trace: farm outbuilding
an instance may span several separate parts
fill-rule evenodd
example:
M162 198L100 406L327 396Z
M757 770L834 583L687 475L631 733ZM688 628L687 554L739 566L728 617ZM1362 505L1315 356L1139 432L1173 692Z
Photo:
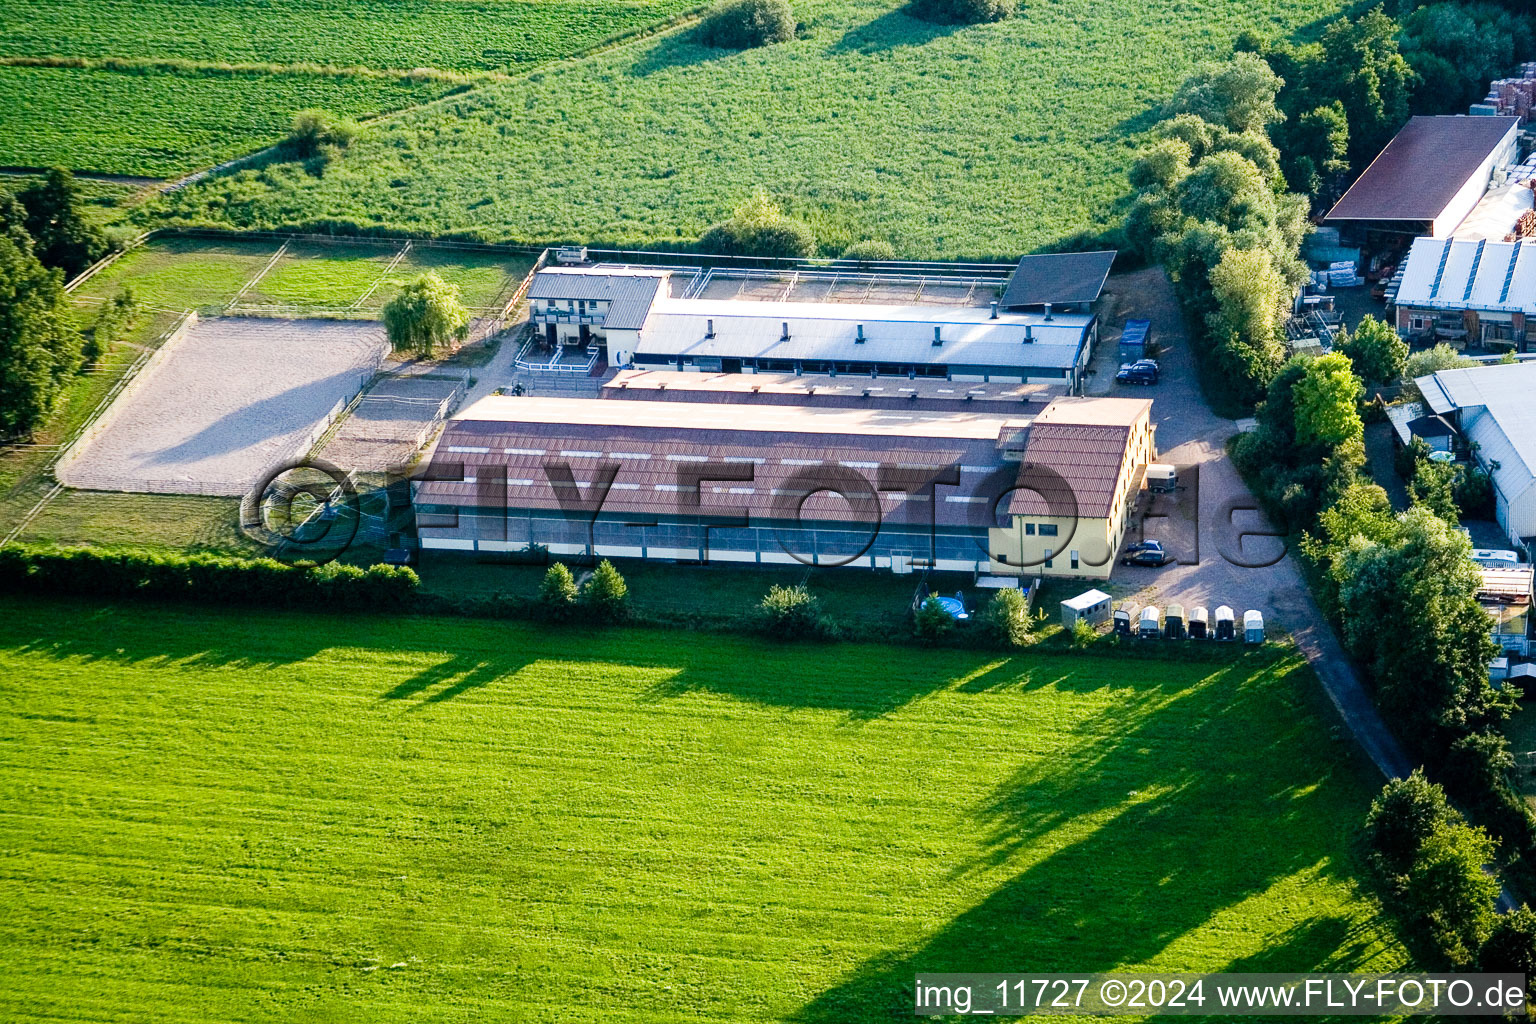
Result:
M1395 298L1395 324L1401 336L1422 342L1438 340L1524 350L1529 346L1527 321L1536 314L1536 241L1495 241L1425 238L1413 241Z
M1442 238L1451 234L1479 202L1492 181L1495 169L1515 163L1519 123L1518 117L1452 116L1413 116L1324 217L1326 223L1342 228L1345 239L1354 243L1369 242L1372 234Z
M543 334L537 339L550 347L572 348L616 366L689 372L805 374L905 379L930 378L967 382L1046 383L1077 391L1098 336L1098 319L1091 313L1015 311L997 300L988 305L946 305L701 297L690 290L703 273L697 268L595 267L545 268L536 274L530 288L531 320Z
M1093 252L1036 254L1021 258L1001 299L1001 306L1012 310L1039 309L1047 312L1086 311L1099 297L1117 254L1111 250Z
M1495 495L1495 516L1511 544L1530 553L1536 545L1536 401L1536 361L1507 365L1492 365L1441 371L1415 380L1429 410L1455 427L1480 467L1491 476Z
M1111 596L1097 589L1093 589L1061 602L1062 616L1062 625L1069 630L1075 628L1078 622L1085 622L1094 627L1110 619L1112 608Z

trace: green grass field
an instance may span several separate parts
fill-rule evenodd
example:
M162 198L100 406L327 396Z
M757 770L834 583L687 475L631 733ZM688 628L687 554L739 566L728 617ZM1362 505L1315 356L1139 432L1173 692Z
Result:
M0 66L0 108L8 112L0 124L0 164L25 167L67 166L71 169L113 174L172 177L267 147L287 134L294 113L311 106L355 117L366 117L412 105L446 92L451 86L435 81L419 82L355 76L280 75L253 73L179 73L163 70L135 73L98 69Z
M1243 28L1287 34L1343 8L1337 0L1283 0L1260 7L1237 0L1217 0L1195 7L1170 0L1054 0L1025 4L1019 17L989 26L938 27L907 17L896 0L802 0L794 8L807 31L793 42L739 53L701 48L685 32L620 49L406 113L360 140L321 178L248 170L174 196L166 212L197 222L270 227L334 218L430 231L479 231L492 240L601 242L629 245L692 239L761 184L812 225L831 251L864 236L887 238L907 258L1007 257L1114 223L1128 163L1161 105L1199 62L1225 56Z
M655 23L694 5L687 0L165 0L90 2L86 0L12 0L0 9L0 56L129 57L248 64L308 64L400 70L423 68L469 71L525 68L561 58L613 36Z
M310 1021L533 1020L858 1022L893 1018L917 970L1387 970L1406 957L1358 886L1348 844L1374 784L1321 713L1314 680L1297 659L1249 652L1226 666L1122 662L1099 656L1014 657L850 646L785 648L701 634L566 631L498 623L6 602L0 620L0 938L0 1016L13 1021Z

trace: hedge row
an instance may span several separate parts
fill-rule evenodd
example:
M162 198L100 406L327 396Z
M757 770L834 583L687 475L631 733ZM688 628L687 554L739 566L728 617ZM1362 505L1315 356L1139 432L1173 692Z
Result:
M12 545L0 550L0 591L56 594L68 596L93 595L240 604L252 603L350 608L377 607L399 608L413 602L420 580L411 568L377 565L367 569L336 563L315 567L293 567L265 557L252 559L208 554L161 553L126 549L70 548Z

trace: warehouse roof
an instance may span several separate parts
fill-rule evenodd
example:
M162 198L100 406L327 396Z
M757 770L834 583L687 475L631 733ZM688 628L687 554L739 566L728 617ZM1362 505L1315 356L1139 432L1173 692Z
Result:
M1436 220L1485 163L1519 127L1518 117L1454 116L1414 116L1367 168L1333 208L1324 220L1426 221Z
M1395 299L1399 306L1440 309L1472 309L1490 311L1524 312L1536 316L1536 242L1500 242L1480 240L1439 239L1423 237L1414 240Z
M527 294L530 299L606 301L610 303L604 322L604 326L615 329L638 329L644 324L659 291L664 292L662 286L669 272L642 268L612 268L599 272L581 268L545 268L536 273Z
M1094 252L1029 255L1022 258L1012 276L1001 300L1003 306L1013 308L1058 304L1063 305L1093 302L1097 300L1116 256L1115 250Z
M1461 429L1468 441L1478 446L1481 459L1492 468L1493 481L1507 501L1513 501L1536 485L1536 403L1529 399L1536 390L1536 361L1509 365L1493 365L1440 371L1414 380L1430 409L1443 416L1461 410Z
M647 355L963 365L1071 369L1095 321L1091 315L1058 315L1049 320L1034 314L1000 313L994 318L986 308L676 299L657 300L635 351ZM936 327L940 344L934 344Z

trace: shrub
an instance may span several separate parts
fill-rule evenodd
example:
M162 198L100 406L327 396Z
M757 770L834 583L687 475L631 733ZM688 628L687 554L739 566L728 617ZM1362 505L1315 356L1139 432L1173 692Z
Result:
M734 210L731 218L712 226L701 236L697 248L703 252L727 255L773 258L805 258L814 254L816 249L815 237L808 225L785 214L764 189L758 188L749 199Z
M116 295L101 306L91 326L90 332L82 347L82 361L88 363L96 362L115 342L120 340L132 326L136 318L137 305L130 288L124 287Z
M976 24L1000 21L1013 15L1016 9L1016 0L911 0L907 9L911 15L922 20L940 24Z
M1496 852L1497 844L1483 829L1443 821L1425 838L1408 873L1400 905L1409 920L1427 935L1451 966L1461 968L1470 964L1492 932L1500 882L1485 870Z
M335 150L345 149L356 136L358 129L356 122L320 109L306 109L295 113L286 143L300 158L311 158L321 154L326 147L331 147Z
M803 585L791 586L773 585L759 603L756 619L758 630L767 636L782 640L830 638L835 631L830 621L821 614L819 599Z
M896 258L894 246L890 243L882 239L867 239L853 244L843 251L841 258L845 260L856 260L864 263L890 261Z
M619 622L629 617L630 610L627 584L622 576L609 560L605 559L599 563L593 575L581 589L579 597L580 603L597 622Z
M1365 821L1365 831L1370 860L1374 868L1389 879L1403 876L1412 864L1423 841L1441 822L1460 821L1460 815L1448 804L1443 788L1428 781L1420 768L1406 778L1390 781L1373 801Z
M731 0L714 8L706 14L697 31L697 40L704 45L717 48L741 50L788 41L794 37L796 22L792 11L786 0Z
M1497 922L1479 954L1478 969L1485 973L1517 973L1526 975L1528 992L1536 991L1536 913L1523 903L1520 908L1504 916Z
M0 589L16 592L199 601L203 603L264 603L354 608L404 606L414 598L420 582L415 572L407 567L376 565L366 569L336 562L321 566L290 566L268 558L244 558L207 554L162 553L123 549L33 547L14 544L0 550Z
M954 617L943 607L936 594L930 594L913 614L913 635L920 641L926 644L936 644L947 638L953 631L955 624Z
M1098 631L1085 619L1079 618L1074 625L1072 633L1072 646L1081 649L1090 646L1098 637Z
M1444 777L1447 787L1459 797L1465 796L1468 800L1481 801L1506 787L1509 774L1515 769L1515 761L1507 739L1496 730L1468 733L1453 742L1446 756Z
M1027 602L1020 590L1012 588L998 590L989 603L982 617L982 621L994 641L1002 647L1017 647L1026 645L1031 641L1030 624L1027 608Z
M553 621L568 618L576 604L578 597L578 589L573 575L564 563L557 562L550 565L543 578L538 593L539 606L544 615Z

